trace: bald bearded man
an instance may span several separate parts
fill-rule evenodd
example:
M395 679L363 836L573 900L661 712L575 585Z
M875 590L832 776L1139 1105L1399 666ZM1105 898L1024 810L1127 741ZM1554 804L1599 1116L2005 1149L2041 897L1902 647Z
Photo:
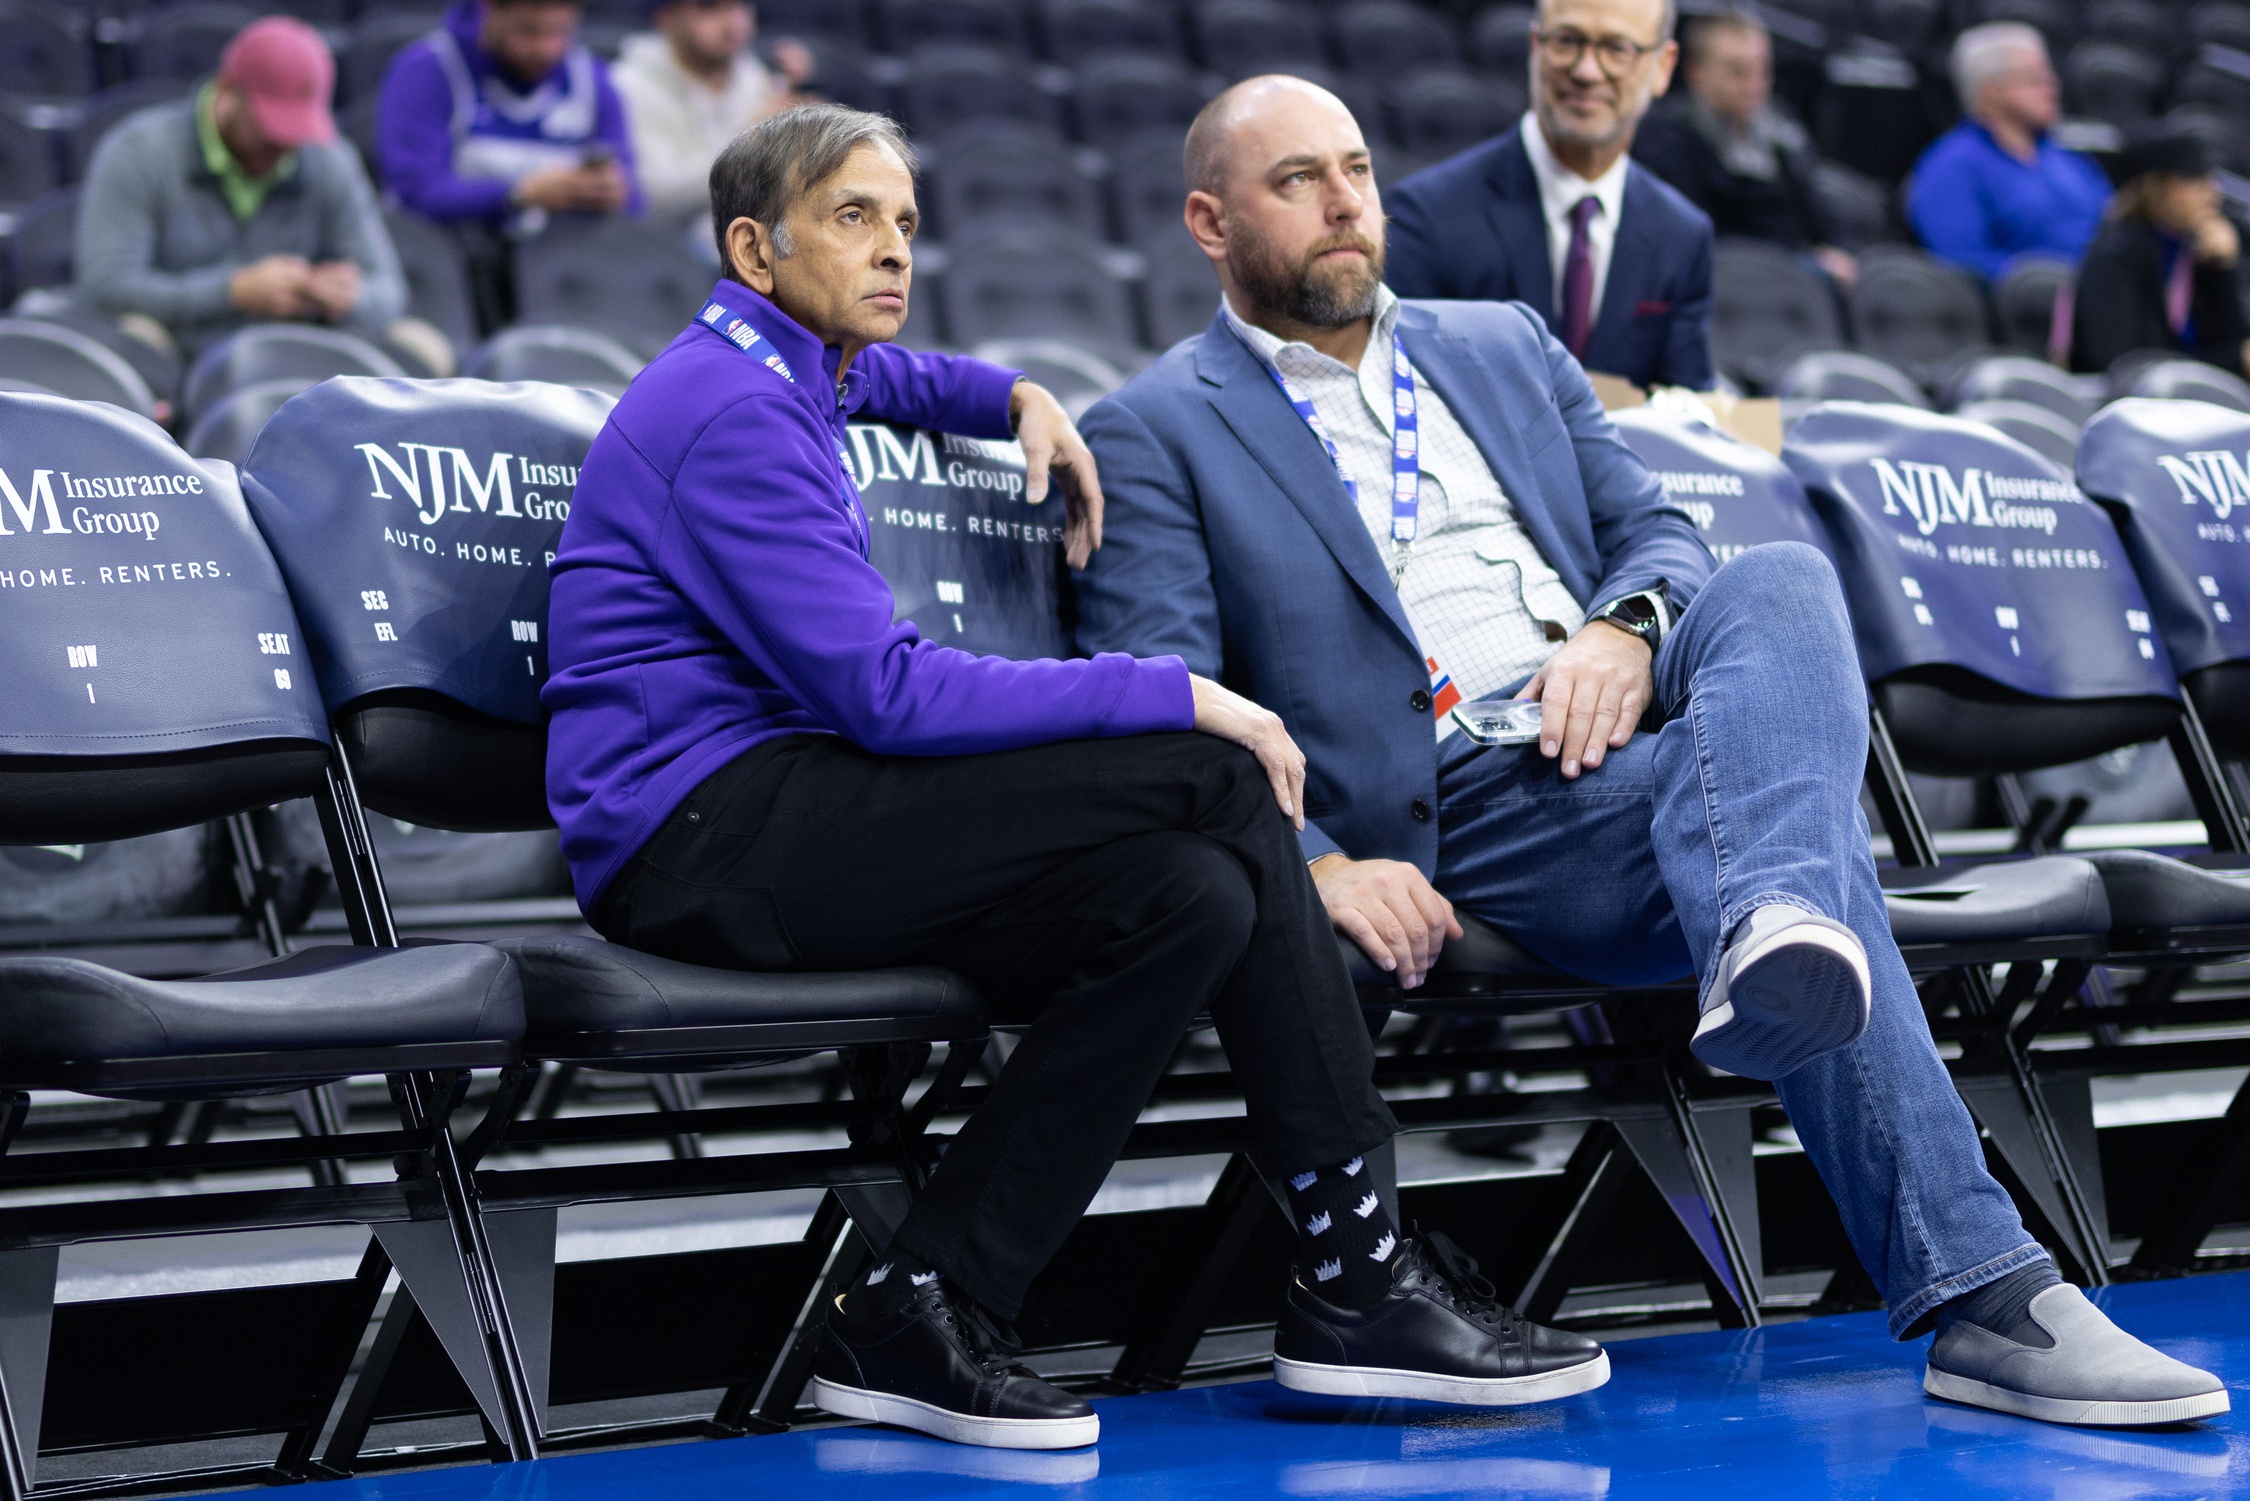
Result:
M1241 83L1208 105L1187 139L1185 223L1215 265L1224 295L1213 324L1086 413L1080 427L1104 477L1106 547L1080 572L1078 644L1085 650L1173 655L1274 710L1308 759L1301 845L1332 923L1409 988L1419 983L1466 908L1564 971L1619 985L1704 978L1693 1050L1710 1064L1775 1085L1903 1339L1936 1327L1925 1386L1937 1396L2076 1424L2176 1421L2228 1410L2223 1385L2129 1337L2060 1278L1985 1165L1977 1133L1940 1060L1888 923L1856 794L1867 754L1864 689L1837 578L1823 554L1801 543L1752 547L1721 568L1606 419L1581 367L1521 302L1402 302L1385 289L1383 209L1359 126L1335 97L1301 80L1271 76ZM1454 700L1512 694L1543 702L1537 746L1480 746L1446 712ZM1298 1281L1292 1306L1318 1305L1319 1293Z

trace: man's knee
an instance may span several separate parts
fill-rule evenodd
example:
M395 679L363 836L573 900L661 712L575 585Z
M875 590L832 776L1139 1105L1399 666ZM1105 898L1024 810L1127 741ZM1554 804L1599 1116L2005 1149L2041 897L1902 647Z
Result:
M1194 931L1196 943L1217 954L1238 956L1247 948L1258 917L1255 891L1240 861L1213 841L1196 834L1175 833L1144 836L1146 870L1143 897L1152 922L1181 924Z
M1841 585L1832 562L1818 549L1803 542L1775 542L1748 548L1717 570L1699 597L1759 611L1780 610L1801 618L1808 612L1826 612L1840 621L1845 619Z

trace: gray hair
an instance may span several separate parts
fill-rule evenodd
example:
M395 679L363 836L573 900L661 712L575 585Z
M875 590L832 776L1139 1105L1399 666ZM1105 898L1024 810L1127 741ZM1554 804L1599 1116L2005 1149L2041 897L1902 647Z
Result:
M2012 55L2024 49L2034 50L2045 60L2047 53L2044 38L2036 28L2021 22L1998 21L1977 25L1959 33L1950 56L1950 71L1960 106L1965 112L1973 110L1985 86L2011 69Z
M887 117L837 104L814 104L794 108L760 121L736 137L714 161L709 177L713 227L722 266L734 275L727 242L728 226L737 218L749 217L767 229L777 257L786 258L794 251L784 220L788 212L815 185L837 172L861 146L884 146L893 152L910 174L918 172L918 160L899 124Z

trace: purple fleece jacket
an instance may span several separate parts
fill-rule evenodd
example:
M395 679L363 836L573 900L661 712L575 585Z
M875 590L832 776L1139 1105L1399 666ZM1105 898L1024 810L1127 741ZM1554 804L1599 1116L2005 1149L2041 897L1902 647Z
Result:
M632 186L625 211L638 215L642 206L625 113L603 63L577 47L545 77L527 88L501 73L478 41L484 8L479 0L457 0L440 23L456 42L478 96L467 130L470 134L548 146L604 147L623 168ZM384 183L407 208L436 221L483 219L497 223L507 215L513 182L499 177L459 175L456 171L455 102L444 64L432 42L425 38L402 49L385 75L378 104L377 145ZM589 69L596 103L588 131L573 126L554 133L568 99L574 65Z
M980 437L1009 438L1009 393L1017 373L979 361L875 346L858 355L837 392L837 355L755 293L723 279L711 295L773 344L794 382L698 321L635 379L589 450L551 572L548 794L582 909L591 911L614 874L698 784L756 743L787 733L835 733L876 754L967 755L1069 739L1191 729L1194 710L1188 671L1179 657L1022 661L975 655L921 640L867 556L867 522L840 454L853 413Z

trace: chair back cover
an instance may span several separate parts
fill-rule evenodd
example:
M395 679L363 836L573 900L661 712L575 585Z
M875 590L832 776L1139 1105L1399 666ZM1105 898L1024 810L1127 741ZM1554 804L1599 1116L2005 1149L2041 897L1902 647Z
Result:
M1803 542L1829 552L1828 540L1796 476L1775 456L1695 417L1643 406L1610 414L1626 444L1649 466L1670 500L1689 514L1717 561L1723 564L1750 546L1781 541Z
M189 458L156 423L113 406L24 393L0 393L0 637L10 662L0 701L0 757L144 757L273 740L327 741L326 715L289 592L247 509L232 465Z
M925 638L965 650L1026 660L1072 655L1063 617L1061 538L1066 515L1059 484L1038 506L1024 501L1024 462L1018 445L871 423L849 425L849 453L871 529L873 561L893 589L900 618L911 618Z
M2206 402L2125 398L2107 406L2089 422L2080 440L2077 480L2082 490L2111 509L2176 670L2185 675L2227 661L2250 660L2250 415Z
M2007 688L2049 700L2178 695L2169 659L2155 636L2151 609L2113 524L2061 469L2032 450L1982 424L1896 406L1838 402L1819 405L1800 419L1784 444L1783 459L1803 482L1832 539L1870 683L1919 666L1954 665Z
M338 712L363 695L387 689L431 690L496 719L535 725L545 722L537 697L547 675L548 568L571 504L580 467L613 402L595 393L544 383L344 377L323 382L288 401L261 430L245 474L244 492L298 603L324 696Z

